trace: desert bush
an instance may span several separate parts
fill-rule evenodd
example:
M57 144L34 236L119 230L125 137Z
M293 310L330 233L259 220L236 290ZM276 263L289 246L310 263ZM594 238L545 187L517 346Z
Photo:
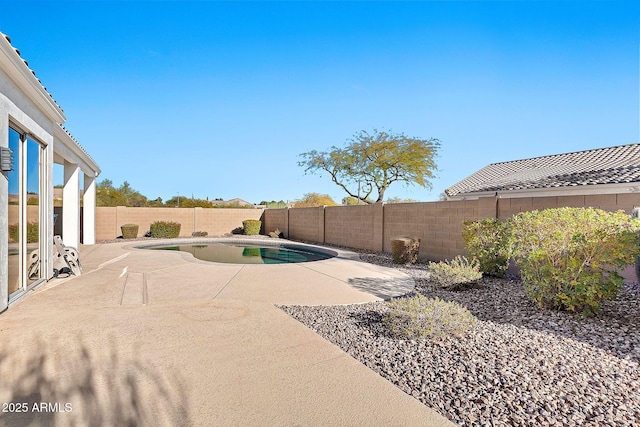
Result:
M603 300L615 298L623 280L616 270L633 263L638 253L640 222L621 211L614 213L592 208L558 208L539 211L524 212L511 217L514 242L514 257L519 266L527 295L541 307L578 312L590 317L597 313Z
M420 239L409 237L399 237L391 240L392 257L394 262L398 264L408 265L413 264L417 261L419 253Z
M246 235L258 235L260 232L261 224L262 224L260 220L257 220L250 219L242 221L244 233Z
M37 222L28 222L27 225L27 243L35 243L39 241L39 226ZM12 242L19 242L19 224L13 224L8 226L9 238Z
M457 256L450 261L432 262L427 266L430 273L430 282L440 288L449 288L454 289L462 287L469 284L474 283L482 277L479 262L475 257L470 260L463 256Z
M192 233L192 237L204 237L208 236L208 232L204 231L195 231Z
M438 298L428 299L419 293L414 296L394 299L387 302L388 311L383 317L383 323L393 335L409 339L438 338L449 335L461 336L476 325L477 319L467 309L454 302L448 302Z
M469 255L478 259L481 272L488 275L503 277L508 269L510 259L512 255L512 240L509 223L495 218L486 218L478 221L465 221L463 224L462 236L464 241L464 245Z
M124 239L129 239L136 238L138 233L138 228L140 227L136 224L126 224L122 226L121 227L122 235Z
M180 232L181 224L175 222L161 221L156 221L150 225L150 233L151 237L158 238L174 238L179 236Z

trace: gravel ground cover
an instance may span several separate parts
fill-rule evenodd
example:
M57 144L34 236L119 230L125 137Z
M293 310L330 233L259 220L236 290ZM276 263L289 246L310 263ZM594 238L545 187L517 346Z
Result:
M436 290L429 285L426 263L408 267L398 267L415 278L417 291L429 297L437 297L465 305L479 320L476 328L462 338L446 337L440 340L404 340L390 336L380 322L387 308L383 302L341 306L284 306L283 310L426 405L434 408L458 425L467 426L517 425L540 426L552 425L573 426L640 426L640 285L627 283L615 301L606 302L598 317L587 319L571 314L540 309L526 297L522 284L515 278L502 279L485 278L469 289L457 291ZM360 254L363 260L381 265L393 266L389 254Z

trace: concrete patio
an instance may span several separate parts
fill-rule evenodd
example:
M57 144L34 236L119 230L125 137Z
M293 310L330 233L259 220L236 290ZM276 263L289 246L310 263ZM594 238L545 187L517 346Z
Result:
M0 316L0 402L15 404L0 414L0 425L257 425L372 425L443 426L452 424L280 310L275 305L298 304L303 305L360 303L406 292L411 279L396 271L354 260L355 254L340 250L337 258L310 263L271 265L216 264L197 260L184 252L140 250L133 242L87 246L80 249L85 274L67 279L53 279Z

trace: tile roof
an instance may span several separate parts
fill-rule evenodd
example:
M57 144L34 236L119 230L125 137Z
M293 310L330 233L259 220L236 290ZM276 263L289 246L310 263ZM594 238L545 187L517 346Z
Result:
M629 144L625 145L581 151L492 164L487 166L445 190L447 196L453 196L470 193L498 191L537 189L625 183L640 182L640 144Z
M58 125L69 137L79 148L87 157L89 159L97 166L97 164L95 161L82 145L74 138L71 134L62 124L58 124Z

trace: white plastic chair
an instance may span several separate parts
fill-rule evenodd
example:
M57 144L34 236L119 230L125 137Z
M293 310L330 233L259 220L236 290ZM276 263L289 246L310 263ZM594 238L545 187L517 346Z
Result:
M76 248L65 246L60 236L57 234L54 238L54 258L53 262L54 272L54 277L57 277L61 274L66 274L67 276L71 274L78 276L82 274L82 267L79 258L79 254Z

